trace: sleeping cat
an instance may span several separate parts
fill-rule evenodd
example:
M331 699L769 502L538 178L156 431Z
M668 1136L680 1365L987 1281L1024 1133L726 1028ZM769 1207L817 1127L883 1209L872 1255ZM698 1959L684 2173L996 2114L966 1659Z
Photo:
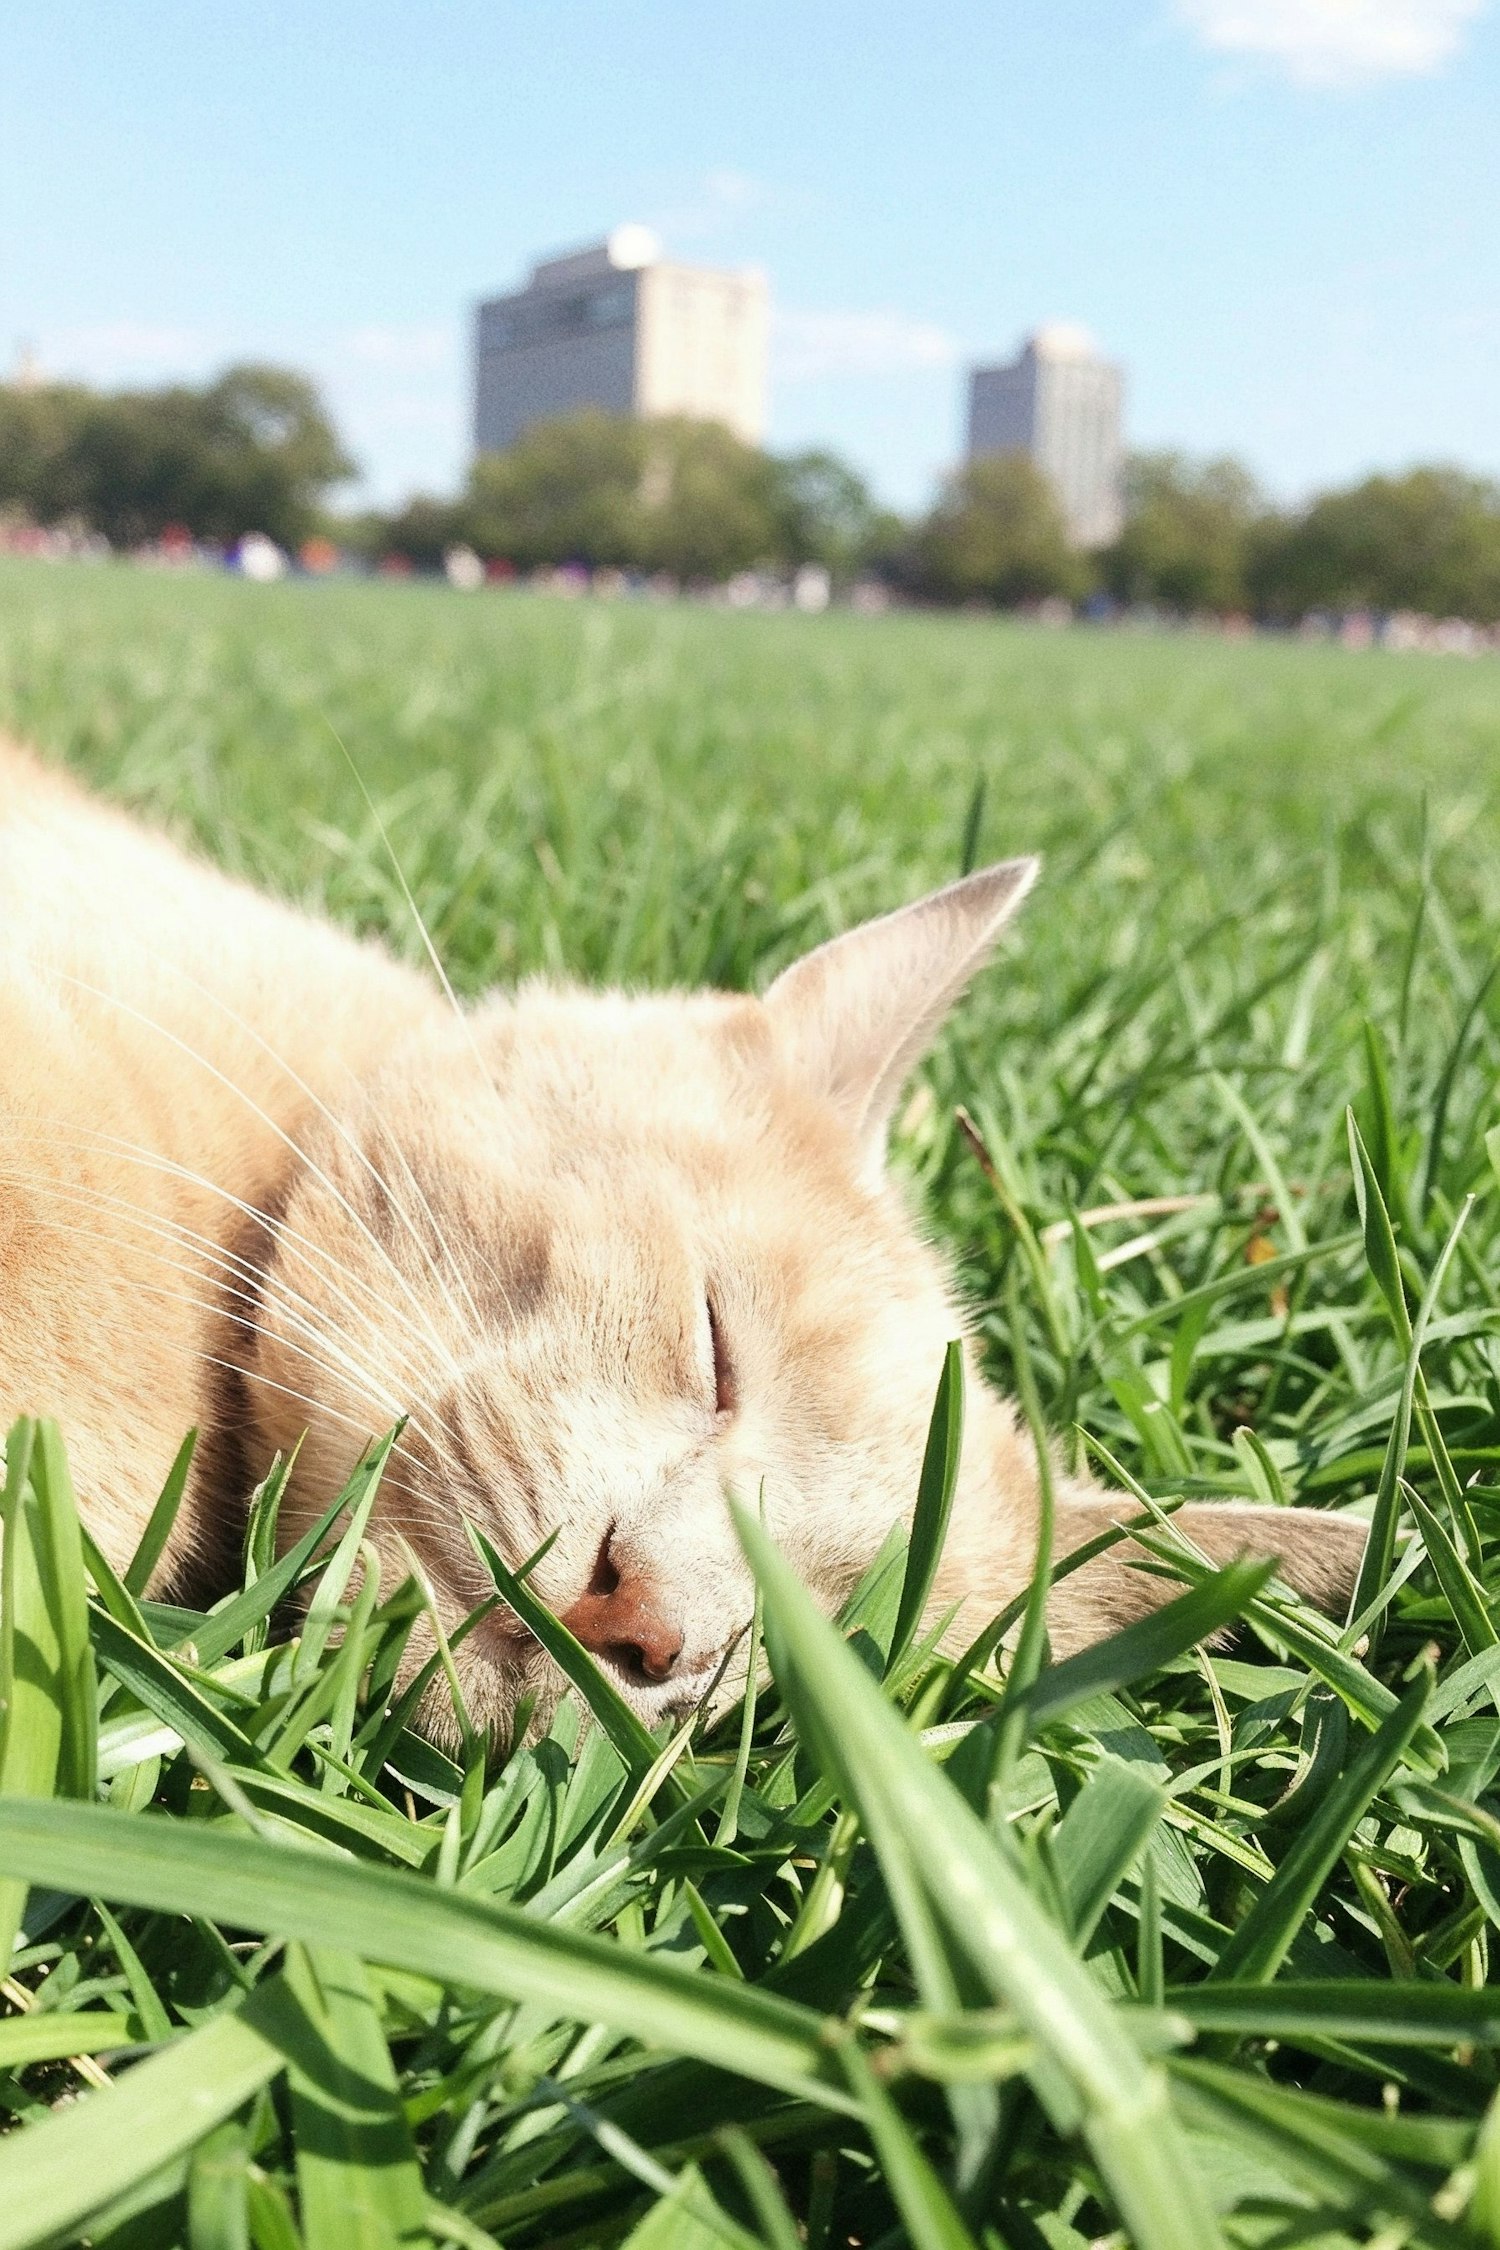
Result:
M227 1583L252 1482L301 1439L282 1530L289 1538L337 1493L370 1437L409 1416L371 1523L388 1588L417 1561L450 1623L491 1591L460 1520L477 1522L514 1565L557 1534L531 1580L651 1723L700 1699L748 1620L753 1594L723 1495L759 1496L768 1527L826 1608L837 1607L913 1500L937 1375L964 1314L885 1168L886 1128L902 1086L1035 878L1035 860L997 865L817 948L756 997L711 993L632 996L537 984L463 1011L386 953L232 882L0 742L0 1412L57 1416L92 1530L117 1567L129 1558L184 1429L202 1430L191 1486L157 1583L209 1595ZM1029 1579L1036 1535L1036 1464L1010 1408L971 1372L963 1463L933 1610L959 1605L953 1639L967 1638ZM1290 1580L1327 1605L1347 1598L1364 1534L1347 1519L1234 1505L1198 1505L1177 1520L1209 1555L1276 1554ZM1048 1615L1055 1648L1072 1650L1177 1591L1116 1547L1058 1585ZM524 1627L501 1609L458 1652L472 1713L497 1724L548 1669ZM1091 1483L1062 1479L1055 1548L1061 1556L1117 1521L1130 1504Z

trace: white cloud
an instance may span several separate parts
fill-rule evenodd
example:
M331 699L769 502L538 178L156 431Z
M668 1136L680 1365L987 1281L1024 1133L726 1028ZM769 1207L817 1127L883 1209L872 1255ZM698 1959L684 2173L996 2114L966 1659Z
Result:
M44 332L34 346L41 371L103 384L172 378L200 369L219 347L203 330L123 320Z
M1458 49L1465 28L1481 13L1488 0L1174 0L1177 19L1220 52L1262 57L1283 69L1295 82L1312 87L1348 87L1385 77L1426 74L1436 69Z
M776 202L777 198L768 184L751 174L732 168L714 168L695 180L680 202L659 209L649 218L650 229L670 245L687 242L700 242L733 229L746 215Z
M866 311L801 311L777 309L774 315L772 345L774 380L783 384L841 375L881 375L914 368L952 367L962 354L958 340L938 325L889 309Z
M767 200L769 192L765 184L752 175L730 168L718 168L705 175L702 186L705 199L716 208L736 211L759 206Z
M370 324L350 332L342 341L348 356L365 364L385 368L422 370L450 366L456 355L456 333L447 325L396 326L385 324Z

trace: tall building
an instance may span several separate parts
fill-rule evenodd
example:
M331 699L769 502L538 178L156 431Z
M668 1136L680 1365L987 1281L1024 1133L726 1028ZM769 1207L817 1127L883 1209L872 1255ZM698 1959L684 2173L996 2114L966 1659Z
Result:
M536 264L524 288L481 304L477 315L474 437L477 451L505 450L530 424L589 406L644 417L679 415L720 422L749 443L760 441L765 419L768 295L764 275L692 267L665 260L647 229L624 225L603 243Z
M1118 535L1122 520L1122 375L1119 367L1099 356L1087 331L1056 323L1032 334L1015 360L1003 366L972 368L970 376L967 455L970 460L997 453L1024 452L1045 472L1057 492L1072 544L1085 549L1105 545Z

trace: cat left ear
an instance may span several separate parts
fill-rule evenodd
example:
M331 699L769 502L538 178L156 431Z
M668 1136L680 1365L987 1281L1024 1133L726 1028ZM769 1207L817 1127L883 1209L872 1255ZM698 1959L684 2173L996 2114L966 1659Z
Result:
M860 1142L866 1177L877 1177L883 1162L888 1122L903 1083L930 1046L946 1014L984 961L1036 878L1040 862L1030 856L993 866L824 944L792 965L771 986L764 999L792 1068L808 1087L839 1110Z

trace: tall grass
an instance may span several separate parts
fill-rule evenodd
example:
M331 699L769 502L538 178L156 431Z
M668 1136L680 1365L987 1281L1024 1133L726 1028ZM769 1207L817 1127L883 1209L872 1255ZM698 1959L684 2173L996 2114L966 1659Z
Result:
M242 1586L206 1617L147 1602L144 1567L116 1582L79 1531L57 1434L21 1424L7 1447L0 1761L0 1919L18 1930L0 2033L0 2243L168 2244L875 2245L1500 2244L1500 2004L1489 1984L1500 1905L1500 1288L1497 1272L1494 755L1500 747L1500 671L1287 647L1048 636L966 620L747 619L371 589L245 587L14 567L0 574L0 717L254 875L417 947L336 734L365 776L440 947L465 986L546 967L625 979L746 981L829 929L984 857L1041 845L1049 867L1015 948L974 994L903 1116L895 1160L962 1266L997 1379L1026 1388L1063 1448L1121 1483L1180 1592L1149 1626L1058 1665L1024 1629L1016 1656L955 1667L914 1635L960 1402L951 1374L939 1402L915 1537L892 1547L837 1627L819 1619L748 1521L769 1670L753 1706L692 1739L643 1739L569 1648L577 1689L544 1741L441 1754L411 1734L388 1692L414 1591L353 1585L373 1460L321 1537L273 1565L274 1483L256 1513ZM1182 1493L1357 1508L1376 1525L1356 1618L1341 1632L1252 1568L1209 1572L1169 1525ZM286 1595L322 1587L289 1635Z

